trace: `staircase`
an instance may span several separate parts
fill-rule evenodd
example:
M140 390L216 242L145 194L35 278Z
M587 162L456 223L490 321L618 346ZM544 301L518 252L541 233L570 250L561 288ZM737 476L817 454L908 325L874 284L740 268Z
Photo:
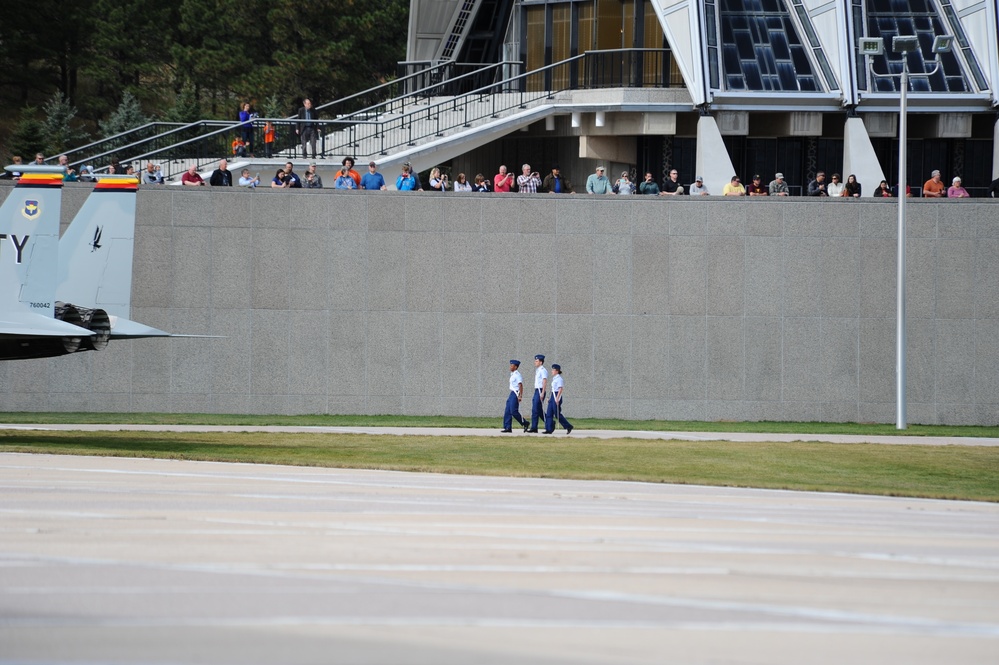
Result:
M530 110L554 106L564 92L605 88L666 88L662 75L669 52L663 49L618 49L606 51L593 51L535 70L501 80L500 73L520 63L498 62L358 109L358 101L373 98L379 90L405 91L412 81L406 77L318 108L322 119L315 121L321 135L316 147L327 157L353 156L361 164L371 159L384 163L395 162L389 157L419 152L419 147L454 139L490 126L509 125L513 117L536 122L554 109L531 115ZM230 155L229 142L238 129L239 122L201 121L116 148L122 163L155 161L165 166L164 175L171 179L193 164L202 169ZM269 121L276 125L280 140L273 155L276 161L298 156L297 119L257 119L254 124L258 139L255 162L261 162L263 122ZM171 136L200 130L199 135L162 146ZM463 94L443 94L452 90L467 88L471 84L482 84ZM414 80L426 81L425 72L413 74ZM450 70L451 62L436 66ZM84 158L70 162L80 165Z

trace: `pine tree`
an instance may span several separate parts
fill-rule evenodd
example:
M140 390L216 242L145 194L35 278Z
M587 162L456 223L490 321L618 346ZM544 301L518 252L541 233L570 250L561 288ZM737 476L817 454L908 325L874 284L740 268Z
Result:
M167 122L188 123L195 122L203 118L202 111L195 95L190 88L184 88L176 98L176 103L163 114L162 120Z
M70 148L84 143L90 136L82 129L73 126L72 122L76 116L77 110L61 93L57 92L47 101L43 107L45 118L42 122L42 129L47 149L50 154L58 154Z
M144 115L137 99L128 91L124 91L121 102L115 111L106 120L99 123L101 132L104 137L109 137L141 126L148 123L149 119Z
M25 162L33 161L35 153L44 152L46 142L42 123L37 118L37 109L29 106L23 109L21 118L15 127L8 141L11 155L21 155Z

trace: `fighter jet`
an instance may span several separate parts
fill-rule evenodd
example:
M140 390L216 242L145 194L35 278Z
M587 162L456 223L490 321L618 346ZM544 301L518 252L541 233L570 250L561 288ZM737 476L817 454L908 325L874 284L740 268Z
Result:
M55 294L58 302L80 309L96 309L106 312L110 320L110 339L131 339L149 337L170 337L170 333L129 320L138 179L132 176L99 176L97 184L59 241L59 263Z
M21 171L21 177L0 208L0 360L57 356L84 350L104 348L109 338L110 323L106 313L97 309L83 311L72 308L56 308L55 292L63 170L59 167L19 165L5 167L7 171Z

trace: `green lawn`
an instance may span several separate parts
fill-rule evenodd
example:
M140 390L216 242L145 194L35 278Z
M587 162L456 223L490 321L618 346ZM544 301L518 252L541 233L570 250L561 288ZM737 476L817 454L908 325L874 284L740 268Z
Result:
M84 423L135 424L246 425L325 426L413 426L475 428L501 426L501 403L496 417L416 416L378 415L309 415L299 416L265 415L130 413L44 413L24 412L0 413L0 423L40 423L61 424ZM910 425L907 430L900 431L890 424L803 422L754 422L644 421L606 419L573 419L574 425L581 431L587 429L734 432L769 433L836 434L982 437L999 438L999 426L966 426Z
M0 431L0 452L20 452L143 457L490 475L619 480L841 492L918 497L999 501L999 447L801 443L755 443L617 440L569 437L450 437L335 434L76 432ZM218 424L225 419L212 416L211 422ZM254 421L275 424L273 419Z

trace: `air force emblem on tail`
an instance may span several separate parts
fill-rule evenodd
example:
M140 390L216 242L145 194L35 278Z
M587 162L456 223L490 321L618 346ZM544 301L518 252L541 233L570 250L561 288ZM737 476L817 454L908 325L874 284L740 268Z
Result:
M21 213L24 217L30 220L34 220L37 219L40 213L40 206L37 200L25 200Z
M102 227L99 226L95 228L93 239L90 244L92 252L95 252L102 247L101 246Z

